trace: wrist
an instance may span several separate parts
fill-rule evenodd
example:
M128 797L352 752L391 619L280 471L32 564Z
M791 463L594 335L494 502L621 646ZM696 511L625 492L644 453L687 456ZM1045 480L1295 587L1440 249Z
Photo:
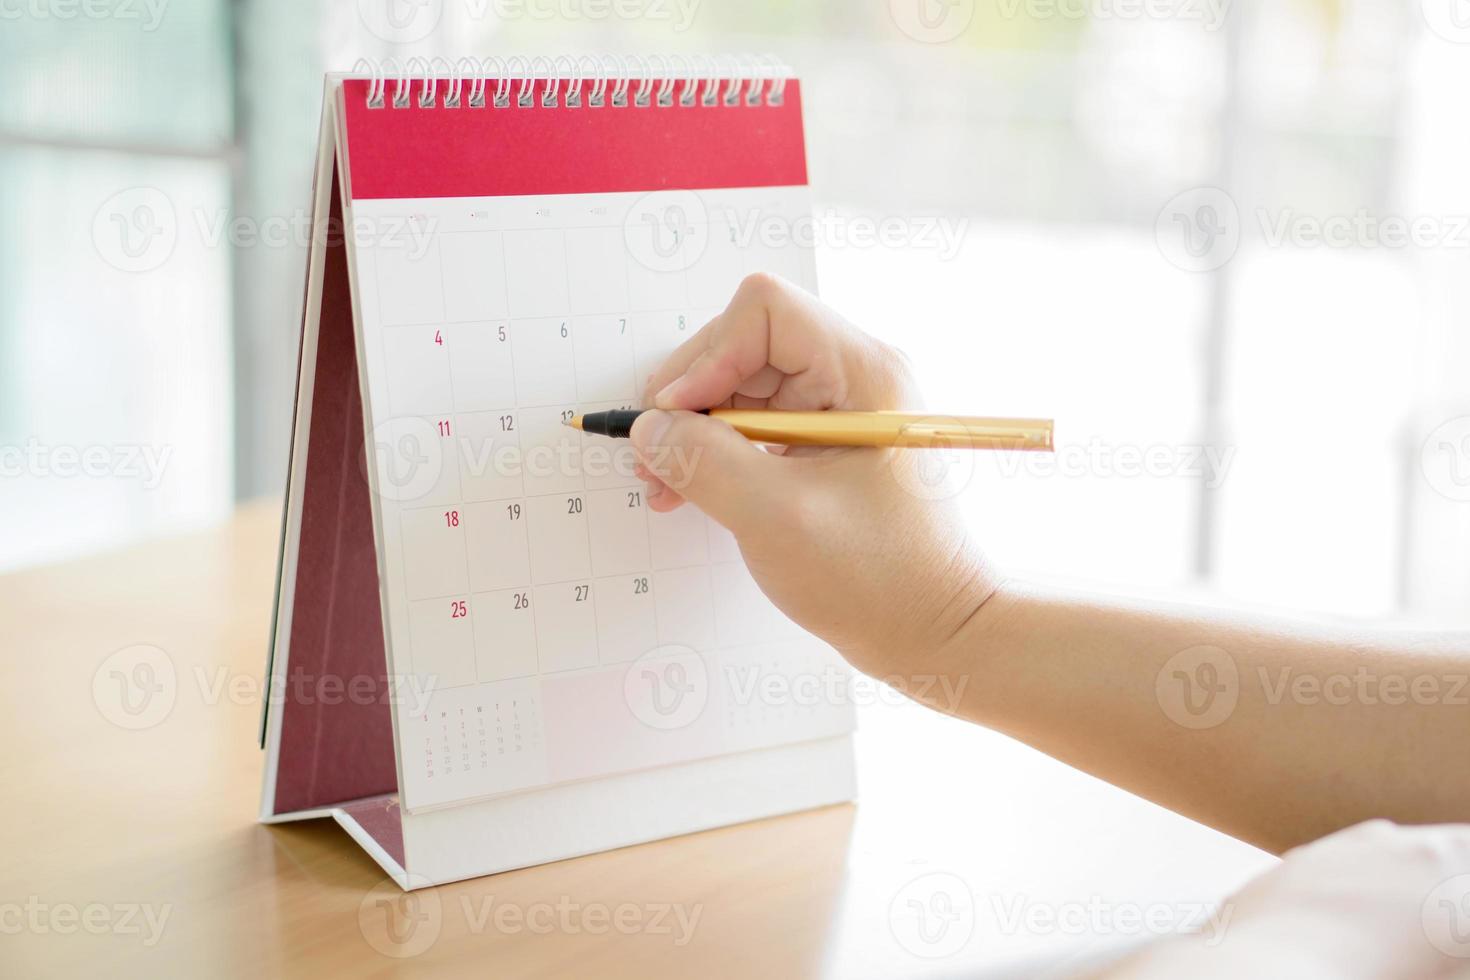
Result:
M941 616L937 617L925 653L926 662L940 668L971 664L981 649L1001 609L1015 598L1008 577L987 563L979 561L957 590Z
M857 665L870 675L918 701L947 714L958 714L983 659L983 650L998 618L1013 600L1004 576L980 556L953 565L941 589L936 582L925 589L931 601L913 607L926 610L920 627L882 646L882 652ZM938 602L932 601L935 596L944 597Z
M1011 580L993 569L986 569L986 575L971 585L966 596L963 615L948 624L925 658L928 671L946 681L948 688L961 693L967 702L974 702L982 692L982 687L993 684L998 671L987 666L995 646L1000 623L1011 614L1019 599L1019 594ZM960 703L944 709L949 713L958 713Z

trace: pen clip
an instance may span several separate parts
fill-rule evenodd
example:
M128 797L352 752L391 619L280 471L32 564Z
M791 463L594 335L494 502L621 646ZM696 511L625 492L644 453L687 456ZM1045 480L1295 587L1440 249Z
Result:
M1049 452L1053 450L1053 428L1049 420L1038 420L1018 428L1015 420L991 422L985 419L946 419L941 417L916 421L904 425L900 431L899 445L928 448L976 448L981 449Z

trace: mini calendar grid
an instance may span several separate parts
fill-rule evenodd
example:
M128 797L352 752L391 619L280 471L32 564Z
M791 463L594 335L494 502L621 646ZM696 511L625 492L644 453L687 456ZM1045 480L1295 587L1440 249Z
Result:
M723 308L745 275L765 271L814 290L813 256L788 231L809 216L798 86L765 75L655 78L641 62L642 81L562 76L548 62L518 78L328 79L315 211L348 231L336 241L314 235L270 675L274 686L296 670L367 678L373 697L359 703L287 702L262 724L268 756L262 818L272 821L329 813L405 887L477 874L851 798L851 708L839 698L809 696L846 670L835 653L787 619L758 589L731 534L689 504L663 515L649 509L630 444L567 428L572 415L638 405L653 369Z

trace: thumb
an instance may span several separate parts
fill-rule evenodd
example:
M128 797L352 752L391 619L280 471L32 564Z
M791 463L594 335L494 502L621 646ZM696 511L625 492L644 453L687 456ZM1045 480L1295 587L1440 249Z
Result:
M722 525L737 533L766 509L763 502L769 499L775 482L780 476L780 461L751 443L726 423L704 415L683 411L648 410L640 414L630 431L630 438L642 464L671 488Z

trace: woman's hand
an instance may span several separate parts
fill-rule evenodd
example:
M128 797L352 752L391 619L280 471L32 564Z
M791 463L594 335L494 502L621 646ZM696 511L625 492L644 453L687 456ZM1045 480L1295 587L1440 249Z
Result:
M833 645L861 670L893 677L911 676L989 597L996 585L950 504L917 494L916 453L873 448L766 451L750 443L723 422L693 412L716 407L822 410L916 409L919 399L902 355L851 326L815 298L772 276L754 275L745 280L726 309L673 353L649 380L645 402L662 411L644 412L631 433L653 510L669 511L689 500L734 534L750 569L764 592L792 619Z
M995 579L947 499L936 499L916 473L939 455L925 450L807 449L778 454L760 450L717 419L682 411L721 406L805 410L916 410L918 397L901 355L853 328L815 299L776 279L757 275L744 283L727 309L672 355L649 382L649 401L662 410L641 415L632 432L656 510L670 510L688 499L733 532L761 589L790 617L837 648L854 666L903 688L905 680L945 682L905 690L941 710L986 725L1109 782L1252 843L1278 852L1378 816L1410 824L1464 822L1470 815L1470 781L1453 777L1470 735L1465 678L1470 672L1470 643L1462 633L1424 634L1276 621L1235 612L1092 595L1064 587Z

